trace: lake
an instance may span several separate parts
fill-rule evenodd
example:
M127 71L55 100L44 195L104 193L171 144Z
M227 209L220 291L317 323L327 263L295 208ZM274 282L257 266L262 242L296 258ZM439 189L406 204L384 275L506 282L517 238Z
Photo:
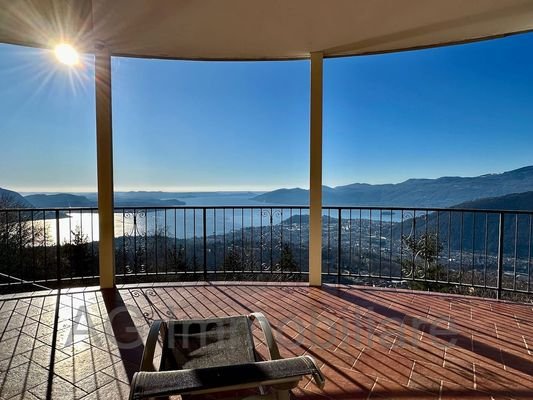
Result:
M228 233L252 226L257 227L275 225L292 217L292 221L298 225L300 221L298 215L308 215L308 208L291 209L254 201L250 197L256 195L252 193L210 193L203 195L189 195L182 198L186 203L186 207L214 207L206 209L206 229L207 235ZM115 233L117 237L128 235L144 236L147 231L149 235L159 232L169 237L184 238L191 238L195 236L203 236L203 209L149 209L142 209L137 208L135 214L131 208L114 214ZM59 234L62 242L67 243L73 240L75 233L79 232L90 241L99 241L97 211L67 211L68 217L59 219ZM380 215L379 211L373 211L371 216L369 210L353 210L351 217L355 219L371 219L375 221L382 219L384 223L390 223L391 219L395 222L401 220L401 213L385 211ZM48 245L56 242L56 220L47 220L44 225L49 239ZM254 208L232 208L228 209L216 208L224 206L245 206ZM350 219L350 213L345 209L342 214L342 219ZM330 210L331 218L338 218L337 210ZM328 209L323 212L324 217L328 215ZM36 225L43 226L43 222L39 221Z

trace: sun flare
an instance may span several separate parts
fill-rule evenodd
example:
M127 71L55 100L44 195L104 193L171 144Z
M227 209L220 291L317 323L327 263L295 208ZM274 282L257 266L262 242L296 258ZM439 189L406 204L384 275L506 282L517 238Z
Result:
M72 45L65 43L61 43L56 46L54 50L57 59L62 63L69 66L73 66L78 65L80 61L80 57L77 51Z

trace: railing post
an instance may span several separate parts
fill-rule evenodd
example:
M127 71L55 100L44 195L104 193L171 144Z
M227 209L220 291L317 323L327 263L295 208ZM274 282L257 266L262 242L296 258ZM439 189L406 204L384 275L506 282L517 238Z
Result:
M503 272L504 248L504 213L500 212L499 215L499 235L498 250L497 271L498 275L497 280L497 300L501 299L502 290Z
M7 251L9 247L8 243L9 231L9 221L10 221L8 212L7 207L3 213L4 215L4 221L1 222L0 225L3 225L4 229L4 232L2 232L3 240L3 244L4 248L3 251ZM6 269L9 271L8 273L10 276L11 272L11 264L10 262ZM11 285L11 280L8 280L8 285ZM46 223L44 223L44 228L46 234L45 226L46 228ZM47 268L46 261L45 262L45 269ZM45 253L46 255L46 250Z
M56 278L58 283L60 282L61 278L61 273L60 268L61 264L60 259L60 233L59 214L59 210L55 210L56 234Z
M18 210L18 256L19 260L18 261L21 277L23 280L24 278L24 272L23 253L23 242L22 225L22 221L21 212L22 211Z
M341 208L339 208L338 211L338 225L337 246L337 267L338 265L337 283L340 284L341 278L341 264L342 266L341 257L342 253L341 252L341 238L342 228L341 219L342 215L341 212Z
M203 207L203 266L204 280L207 280L207 230L206 223L207 225L206 207Z
M414 249L413 248L412 253L411 279L413 283L415 281L416 267L416 250ZM417 212L416 208L413 212L412 234L413 242L417 247L416 240L416 210ZM461 282L462 280L462 273L461 275ZM462 270L462 265L461 268Z
M101 288L113 288L115 284L115 258L114 237L113 160L112 129L112 122L111 55L109 50L106 46L99 44L95 52L95 89L96 111L97 159L98 195L99 235L99 271Z
M310 131L310 173L309 218L309 284L312 286L320 286L322 282L322 123L323 101L323 53L314 51L311 55Z

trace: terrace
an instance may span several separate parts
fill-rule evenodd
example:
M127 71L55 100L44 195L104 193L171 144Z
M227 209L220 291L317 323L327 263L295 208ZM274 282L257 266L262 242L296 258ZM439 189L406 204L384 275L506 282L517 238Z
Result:
M143 287L126 286L110 292L91 289L5 296L1 300L0 313L2 332L0 365L2 381L0 392L1 398L52 398L119 399L128 397L130 377L137 369L150 322L155 319L211 317L263 311L272 322L283 356L310 354L317 359L328 381L323 392L304 380L293 394L298 398L317 398L353 399L358 398L457 399L531 398L533 387L533 360L528 346L533 346L532 328L533 312L532 306L468 297L391 289L328 285L317 288L295 283L250 284L230 282L163 284ZM261 344L259 333L255 339Z
M205 2L185 7L179 2L163 2L157 7L143 0L19 1L0 0L0 42L46 48L59 39L95 56L98 208L40 209L0 209L0 324L0 398L87 399L127 398L132 375L137 370L150 323L157 319L221 316L261 311L270 318L283 356L310 354L317 359L328 383L322 392L303 380L293 394L298 398L473 398L529 398L533 397L532 313L532 276L533 213L524 211L379 207L322 207L322 73L324 58L366 55L482 40L533 30L533 4L529 1L436 1L390 2L345 2L295 1L291 3ZM138 207L118 208L114 206L111 81L112 56L199 60L310 60L310 206L248 207Z

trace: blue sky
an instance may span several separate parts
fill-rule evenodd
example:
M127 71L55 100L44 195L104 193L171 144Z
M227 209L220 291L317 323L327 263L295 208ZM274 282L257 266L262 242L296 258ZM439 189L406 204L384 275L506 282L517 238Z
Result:
M433 178L446 175L468 176L504 171L533 164L533 33L466 45L384 55L325 60L324 79L324 183L333 186L356 182L395 183L413 177ZM264 190L308 185L309 62L209 63L115 58L113 62L113 99L116 190ZM56 63L49 51L0 44L0 187L23 191L96 191L96 180L93 65L90 57L86 57L81 68L71 70Z

